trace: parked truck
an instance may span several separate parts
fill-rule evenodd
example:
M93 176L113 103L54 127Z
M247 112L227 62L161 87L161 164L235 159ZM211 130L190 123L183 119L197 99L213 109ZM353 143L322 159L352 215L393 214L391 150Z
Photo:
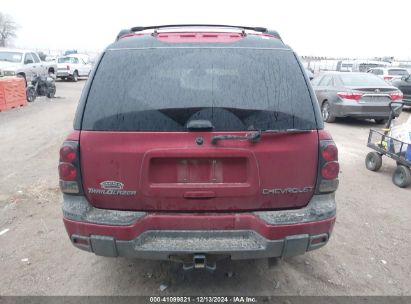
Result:
M39 55L35 52L30 50L8 49L4 48L0 48L0 76L18 76L23 77L26 81L26 85L34 75L39 75L41 76L51 74L55 74L57 70L57 65L55 62L51 62L41 61Z

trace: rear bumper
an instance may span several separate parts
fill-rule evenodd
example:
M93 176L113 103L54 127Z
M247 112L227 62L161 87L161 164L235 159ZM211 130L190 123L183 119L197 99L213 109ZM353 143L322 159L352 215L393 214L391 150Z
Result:
M411 95L404 95L403 97L403 101L407 101L407 102L411 103ZM409 105L404 105L403 109L407 109L407 110L411 109L411 106Z
M265 211L250 213L233 213L227 214L205 213L182 213L178 214L134 212L97 209L88 204L84 197L65 196L63 209L65 226L72 242L76 247L103 256L119 256L134 257L146 259L167 260L175 256L179 256L199 254L229 256L233 259L246 259L295 256L323 246L327 243L334 225L336 211L334 194L315 195L310 203L304 208L296 210L272 211Z
M73 74L69 71L57 71L56 76L58 78L67 77L71 77L72 75Z
M338 117L348 117L368 118L387 119L390 114L390 109L388 103L382 102L383 103L374 102L360 103L356 101L351 101L345 100L340 103L335 103L333 106L333 114Z

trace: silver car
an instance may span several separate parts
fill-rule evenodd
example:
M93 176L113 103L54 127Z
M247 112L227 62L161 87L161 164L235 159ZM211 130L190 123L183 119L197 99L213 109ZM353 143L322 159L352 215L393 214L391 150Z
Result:
M367 118L374 119L377 124L382 124L387 120L390 113L389 104L392 101L401 101L403 97L402 92L395 87L388 84L380 78L372 74L355 72L350 73L334 72L326 72L311 82L321 109L323 120L326 122L334 122L337 117L348 117Z

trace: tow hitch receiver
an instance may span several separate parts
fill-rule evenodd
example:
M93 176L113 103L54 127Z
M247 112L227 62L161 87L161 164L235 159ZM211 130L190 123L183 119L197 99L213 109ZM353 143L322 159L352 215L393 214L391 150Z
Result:
M183 268L184 270L201 269L205 269L212 272L216 269L216 262L215 260L211 261L208 261L206 255L202 254L195 254L193 257L192 262L183 264Z

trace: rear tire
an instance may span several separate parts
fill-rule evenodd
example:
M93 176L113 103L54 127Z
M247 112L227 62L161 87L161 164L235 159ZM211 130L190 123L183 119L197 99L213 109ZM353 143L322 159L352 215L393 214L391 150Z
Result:
M395 185L401 188L405 188L411 185L411 171L408 167L401 165L399 165L395 170L392 177L392 180Z
M280 266L282 261L283 260L279 257L272 257L267 259L268 267L269 268L275 268Z
M387 120L388 119L374 119L375 123L381 125L382 124L386 124Z
M369 152L366 157L365 162L366 168L371 171L377 171L381 168L382 164L382 157L379 153L375 152Z
M72 81L75 82L79 81L78 80L78 72L76 71L75 70L72 77Z
M47 94L47 97L50 98L54 98L55 96L56 91L56 87L55 86L52 88L51 89Z
M321 107L321 111L322 117L324 122L331 123L335 122L336 118L336 117L331 114L331 112L330 105L328 101L324 101Z
M26 98L28 102L34 102L36 98L37 95L34 87L33 86L29 86L28 88L27 86L26 93Z

